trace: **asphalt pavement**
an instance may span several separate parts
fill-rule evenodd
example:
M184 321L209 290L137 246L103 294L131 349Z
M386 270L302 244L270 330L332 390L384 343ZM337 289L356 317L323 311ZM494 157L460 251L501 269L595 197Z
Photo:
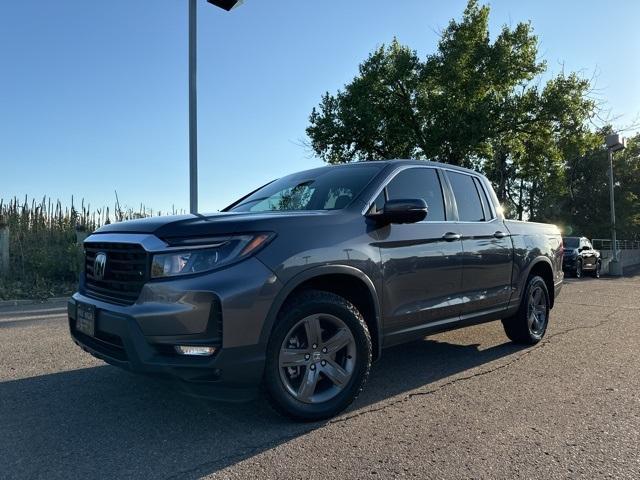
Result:
M63 303L0 308L0 479L110 478L193 479L197 478L320 479L375 478L640 478L640 269L622 278L568 280L551 315L550 329L542 343L530 349L509 344L499 321L450 332L384 351L382 360L375 365L365 391L349 410L332 421L310 424L295 424L273 412L263 398L247 404L214 403L188 397L170 390L165 384L108 366L80 350L69 338Z

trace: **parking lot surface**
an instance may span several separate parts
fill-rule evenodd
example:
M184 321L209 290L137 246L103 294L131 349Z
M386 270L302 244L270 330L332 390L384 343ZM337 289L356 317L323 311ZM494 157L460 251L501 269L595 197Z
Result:
M499 321L455 331L384 351L383 359L375 365L365 391L348 411L332 421L298 425L274 413L263 399L245 404L220 404L187 397L170 390L164 383L130 374L96 360L76 347L68 336L64 304L0 308L0 478L144 478L167 479L219 478L499 478L640 478L640 269L622 278L567 280L553 313L545 341L530 349L509 344Z

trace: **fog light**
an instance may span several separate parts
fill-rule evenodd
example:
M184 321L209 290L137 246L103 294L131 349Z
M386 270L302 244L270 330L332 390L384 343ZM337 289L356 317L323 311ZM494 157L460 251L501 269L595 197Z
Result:
M176 352L181 355L194 356L210 356L214 354L216 350L216 347L206 346L190 346L186 345L184 346L175 346Z

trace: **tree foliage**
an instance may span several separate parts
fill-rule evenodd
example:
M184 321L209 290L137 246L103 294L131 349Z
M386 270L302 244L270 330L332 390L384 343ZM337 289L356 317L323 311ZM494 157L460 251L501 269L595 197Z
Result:
M576 222L584 208L579 199L583 186L578 183L588 179L600 189L606 188L606 156L600 145L603 132L595 132L590 128L598 107L590 95L591 82L574 73L564 73L543 79L547 66L538 57L538 40L530 23L520 23L513 27L504 26L493 41L489 35L489 7L470 0L460 20L451 20L443 32L435 52L421 59L416 51L395 40L376 49L359 67L358 75L336 94L325 93L318 107L313 109L307 131L313 151L327 163L396 158L429 159L474 168L486 174L493 183L500 200L513 217L543 220L554 219L587 229L588 222ZM606 233L609 218L601 215L597 218L603 224L589 230L600 235Z

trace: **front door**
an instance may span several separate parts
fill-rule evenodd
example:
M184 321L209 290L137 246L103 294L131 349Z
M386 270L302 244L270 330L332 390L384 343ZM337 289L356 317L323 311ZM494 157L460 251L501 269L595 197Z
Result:
M445 208L439 176L435 169L426 166L402 169L387 185L376 203L383 204L386 199L408 199L423 198L427 203L429 213L424 221L411 224L393 224L382 227L376 232L381 255L384 286L383 303L384 330L390 344L402 340L402 336L410 336L429 324L439 320L457 319L460 313L460 293L462 277L462 244L459 236L451 235L452 224L446 221Z

